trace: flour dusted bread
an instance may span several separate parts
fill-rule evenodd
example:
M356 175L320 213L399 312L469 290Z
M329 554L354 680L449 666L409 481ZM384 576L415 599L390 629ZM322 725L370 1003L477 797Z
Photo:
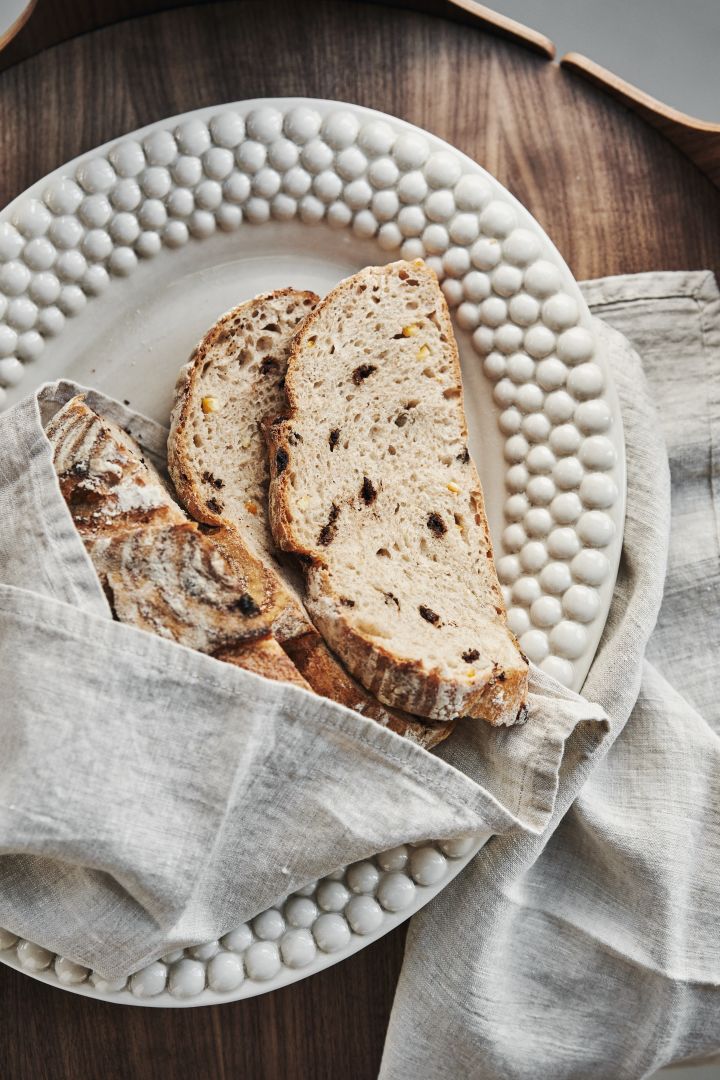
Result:
M302 578L288 557L277 551L267 521L267 492L269 477L265 444L260 429L261 419L285 406L284 381L292 336L319 299L312 293L286 289L246 302L221 317L200 343L178 377L168 445L168 466L178 495L191 516L207 524L232 526L254 557L261 559L282 601L282 610L272 627L274 635L316 692L352 708L429 749L451 732L451 723L428 723L384 707L348 674L331 653L310 621L301 601Z
M388 705L441 720L456 716L480 717L497 726L524 720L528 665L508 627L494 565L478 475L468 452L458 354L447 307L435 275L419 260L366 269L341 284L317 305L294 338L285 381L286 416L267 425L271 473L270 520L277 545L300 556L306 569L306 609L329 645L370 692Z
M79 395L66 404L50 422L46 432L53 448L54 462L63 494L117 619L259 673L308 687L294 666L269 634L280 605L272 583L257 560L247 558L230 530L221 529L206 537L172 499L156 470L144 459L138 446L119 427L97 416Z

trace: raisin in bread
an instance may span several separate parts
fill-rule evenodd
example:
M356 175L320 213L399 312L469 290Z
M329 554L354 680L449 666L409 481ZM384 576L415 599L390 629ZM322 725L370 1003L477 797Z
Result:
M168 465L177 493L189 513L198 520L213 525L232 525L253 555L262 561L285 605L272 630L275 636L315 691L357 711L429 749L452 731L452 723L429 723L387 709L358 684L332 655L310 621L301 601L302 578L288 557L278 552L270 533L267 516L268 464L259 421L284 405L284 380L292 336L319 299L312 293L287 289L246 302L220 318L195 350L178 377L168 445Z
M308 687L290 660L269 635L278 610L278 599L272 583L256 560L246 560L231 531L219 529L213 536L205 536L172 499L155 468L144 459L139 447L119 427L97 416L79 395L67 403L52 419L45 431L51 444L60 487L117 619L259 673Z
M481 718L496 726L524 720L529 666L508 626L496 574L478 474L468 452L458 352L445 299L433 272L420 260L367 269L340 284L312 311L293 340L285 383L286 416L267 426L271 475L269 507L273 536L280 547L301 557L306 571L306 608L325 640L366 688L386 704L440 720L459 715Z

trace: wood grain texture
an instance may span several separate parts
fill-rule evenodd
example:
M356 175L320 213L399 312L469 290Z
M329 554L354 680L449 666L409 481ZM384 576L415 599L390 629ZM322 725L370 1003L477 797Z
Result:
M653 269L719 268L720 194L662 135L601 91L522 48L477 29L428 15L368 4L321 0L301 5L288 0L231 0L131 19L68 41L0 73L0 201L6 202L44 174L78 154L138 126L187 109L261 95L293 94L344 99L392 112L441 135L481 162L527 205L551 235L578 278ZM149 1080L154 1077L262 1080L375 1080L405 936L401 929L337 967L271 995L218 1008L180 1011L121 1008L61 993L5 968L0 968L0 1077L4 1080ZM56 8L66 32L80 0L56 4L41 0L37 12L8 51ZM107 0L111 12L129 12L120 0Z
M666 105L590 59L578 53L568 53L561 60L562 67L586 78L640 115L646 122L659 130L691 160L711 181L716 187L720 188L720 124L703 121Z

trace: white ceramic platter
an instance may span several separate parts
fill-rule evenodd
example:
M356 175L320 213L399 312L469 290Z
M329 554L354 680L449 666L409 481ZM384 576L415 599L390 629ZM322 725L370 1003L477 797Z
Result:
M510 624L528 657L565 684L579 690L591 663L609 608L621 548L625 484L624 451L619 406L588 309L563 259L529 213L489 173L440 139L391 117L352 105L320 100L274 99L242 102L169 118L82 156L34 185L0 213L0 407L14 402L48 379L67 376L129 402L140 411L166 423L176 372L200 337L221 313L255 294L289 285L324 293L342 278L369 264L422 256L436 270L454 316L465 384L471 453L479 466ZM0 930L0 960L36 977L80 993L128 1004L197 1005L248 997L304 977L355 952L414 913L462 869L488 837L397 849L311 885L217 942L194 945L113 986L31 943Z

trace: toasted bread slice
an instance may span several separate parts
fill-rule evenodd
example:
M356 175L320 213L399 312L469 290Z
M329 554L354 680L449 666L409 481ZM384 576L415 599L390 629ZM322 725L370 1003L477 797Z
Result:
M264 440L260 431L260 420L284 405L283 385L292 335L317 302L315 294L287 289L246 302L223 316L200 343L179 375L168 446L168 466L181 502L193 517L208 524L232 526L251 553L262 561L285 605L273 628L274 635L316 692L351 707L429 749L451 733L452 724L431 724L388 710L362 688L332 655L310 621L301 601L302 578L290 559L281 555L275 546L267 522L267 489L269 477Z
M270 635L270 629L281 607L273 583L257 560L246 558L227 529L216 530L214 536L204 535L172 499L155 469L145 460L139 447L119 427L97 416L79 396L68 402L49 423L47 430L62 491L117 619L202 651L263 674L310 688Z
M468 452L459 359L447 306L434 273L419 260L366 269L340 284L313 311L294 338L285 383L287 417L268 426L271 475L269 508L273 536L280 547L302 557L305 566L307 611L327 642L364 686L385 704L440 720L460 715L481 718L496 726L524 720L529 666L508 626L496 574L478 474Z

